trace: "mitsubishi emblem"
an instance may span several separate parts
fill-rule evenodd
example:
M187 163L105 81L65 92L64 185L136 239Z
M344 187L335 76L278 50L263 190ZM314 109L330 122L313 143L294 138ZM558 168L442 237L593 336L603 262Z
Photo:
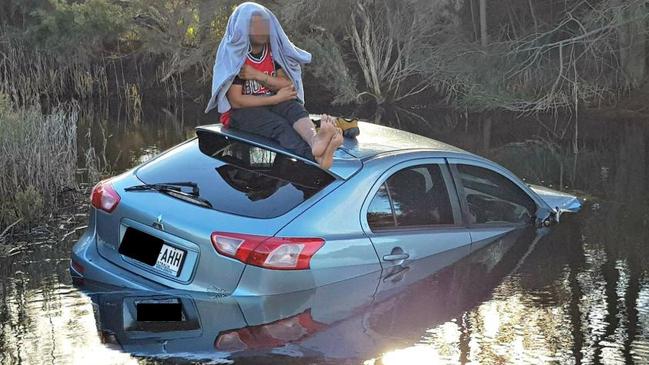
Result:
M162 216L161 214L156 217L156 221L152 223L152 225L153 227L164 231L164 228Z

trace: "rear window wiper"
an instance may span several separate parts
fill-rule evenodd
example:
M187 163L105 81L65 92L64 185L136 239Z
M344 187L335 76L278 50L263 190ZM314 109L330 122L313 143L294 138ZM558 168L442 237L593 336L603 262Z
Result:
M178 191L182 191L182 187L192 187L191 195L199 196L199 189L197 184L193 182L168 182L166 183L162 183L146 184L136 185L129 187L125 188L126 191L151 190L156 190L159 188L166 188Z
M209 201L199 196L199 189L197 184L192 182L172 182L170 183L164 183L144 184L131 186L124 189L126 191L150 191L152 190L169 194L183 200L195 203L199 205L211 208L213 207ZM189 192L182 191L182 187L189 187L193 190Z

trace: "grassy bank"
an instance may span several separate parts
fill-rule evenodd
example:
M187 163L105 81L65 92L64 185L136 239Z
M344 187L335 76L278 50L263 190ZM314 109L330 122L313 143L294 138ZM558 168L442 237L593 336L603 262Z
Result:
M46 114L42 113L38 105L20 107L10 103L8 98L0 93L0 172L0 194L3 198L0 202L0 236L7 234L12 227L28 227L35 224L43 217L52 212L61 193L67 190L76 188L75 174L77 161L77 135L76 131L78 111L75 104L60 105Z

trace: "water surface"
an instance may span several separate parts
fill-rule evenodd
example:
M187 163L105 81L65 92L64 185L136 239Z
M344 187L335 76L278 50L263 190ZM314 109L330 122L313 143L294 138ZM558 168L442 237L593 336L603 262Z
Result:
M584 210L547 233L521 231L467 252L450 252L399 272L378 273L319 290L256 301L182 295L197 322L182 328L129 328L128 307L134 298L145 298L151 294L99 288L74 287L67 271L70 248L84 229L86 206L68 215L60 227L51 227L42 235L27 240L0 261L0 364L181 362L310 364L317 363L356 364L509 363L649 363L649 249L647 168L648 158L646 121L632 120L605 121L583 114L577 126L570 120L461 115L440 111L422 110L370 112L360 112L371 120L430 136L492 158L528 181L573 191L588 199ZM137 122L125 112L101 107L87 108L79 127L80 167L92 158L97 170L119 173L194 135L193 127L210 121L197 106L148 105ZM79 179L87 179L92 173L82 169Z

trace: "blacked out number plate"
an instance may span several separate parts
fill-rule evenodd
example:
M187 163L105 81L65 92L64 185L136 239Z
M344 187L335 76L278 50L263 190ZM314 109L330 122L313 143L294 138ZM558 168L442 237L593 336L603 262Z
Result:
M169 275L178 276L186 255L186 251L172 246L164 242L163 240L131 227L127 227L123 238L120 244L118 252L123 255L144 263L153 267Z

